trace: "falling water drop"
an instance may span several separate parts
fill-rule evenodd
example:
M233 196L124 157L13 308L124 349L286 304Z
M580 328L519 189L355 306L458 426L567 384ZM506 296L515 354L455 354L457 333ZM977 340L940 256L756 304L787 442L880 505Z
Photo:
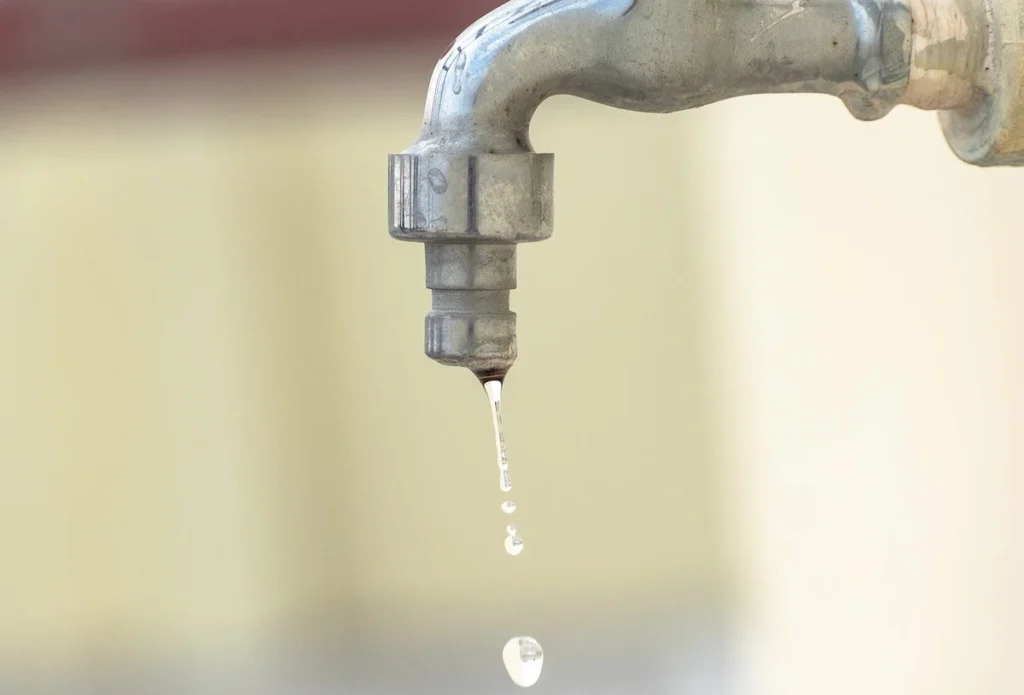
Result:
M536 684L541 674L543 663L543 651L539 643L531 637L515 637L508 641L502 651L502 659L512 681L521 687L530 687Z
M507 528L507 534L510 536L516 536L517 534L517 530L515 525L508 525Z
M516 511L516 503L510 500L502 503L501 508L502 511L507 514L511 514Z
M518 556L522 551L524 546L522 538L516 535L508 535L504 542L504 546L507 553L512 556Z

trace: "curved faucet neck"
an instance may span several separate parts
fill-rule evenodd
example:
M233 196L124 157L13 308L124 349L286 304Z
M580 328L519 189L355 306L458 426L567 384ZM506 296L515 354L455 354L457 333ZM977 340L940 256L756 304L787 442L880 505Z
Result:
M932 0L754 0L746 3L727 0L515 0L487 15L461 34L433 72L421 137L408 153L446 152L507 154L532 151L528 124L541 101L556 94L569 94L615 107L648 112L674 112L745 94L776 92L816 92L840 96L857 118L870 119L882 116L903 99L911 79L914 29L910 3L925 16ZM928 108L920 85L910 102ZM969 61L959 72L979 67Z
M516 286L516 244L547 239L552 233L553 157L532 152L529 124L541 101L556 94L572 95L619 108L652 112L674 112L745 94L773 92L816 92L839 96L857 118L874 120L902 102L928 108L953 108L980 102L982 66L992 62L986 7L995 0L751 0L515 0L481 19L460 36L434 71L420 141L390 162L390 230L395 238L426 243L427 284L435 298L426 322L425 351L439 363L467 367L480 374L505 374L517 358L516 317L509 306L509 294ZM996 142L1004 119L969 116L968 131L981 122L987 143Z

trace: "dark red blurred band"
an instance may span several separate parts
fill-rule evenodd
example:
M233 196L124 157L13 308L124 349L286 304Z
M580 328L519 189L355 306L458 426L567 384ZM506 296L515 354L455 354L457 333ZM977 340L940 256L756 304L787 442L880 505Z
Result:
M356 45L385 40L431 39L444 43L485 12L500 4L502 0L0 0L0 75L39 69L60 69L112 63L129 63L224 51L268 51L316 45Z

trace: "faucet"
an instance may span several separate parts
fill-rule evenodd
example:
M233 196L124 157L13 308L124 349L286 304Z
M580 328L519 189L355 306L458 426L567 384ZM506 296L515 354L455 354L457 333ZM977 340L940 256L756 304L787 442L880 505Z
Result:
M443 364L469 368L482 380L503 379L517 357L516 316L509 308L510 291L516 288L517 244L547 239L553 231L553 155L534 153L529 136L530 121L542 100L562 93L633 111L669 113L749 94L814 92L838 96L856 119L878 120L899 104L937 111L946 139L959 158L976 165L1024 165L1024 0L513 0L479 20L458 37L432 74L421 135L408 150L389 157L389 225L392 238L425 243L426 285L432 292L432 308L425 321L425 354Z

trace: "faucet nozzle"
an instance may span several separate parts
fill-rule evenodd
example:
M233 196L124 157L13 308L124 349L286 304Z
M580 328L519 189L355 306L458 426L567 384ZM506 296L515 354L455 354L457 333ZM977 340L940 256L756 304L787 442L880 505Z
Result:
M426 285L433 293L432 308L425 321L425 352L441 364L467 367L479 376L496 377L505 375L516 359L516 315L509 308L509 292L516 287L516 244L547 239L552 233L553 156L533 153L495 154L393 154L390 159L390 229L392 237L425 243Z

